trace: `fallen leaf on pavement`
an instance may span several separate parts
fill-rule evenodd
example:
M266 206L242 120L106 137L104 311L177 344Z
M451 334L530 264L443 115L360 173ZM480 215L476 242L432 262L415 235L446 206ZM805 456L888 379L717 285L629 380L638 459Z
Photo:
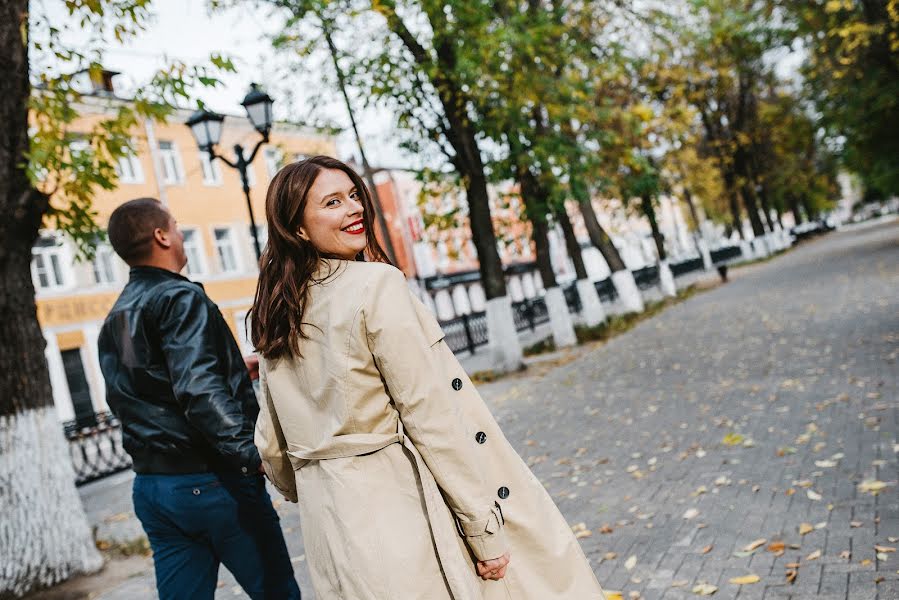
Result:
M850 521L850 524L851 528L859 528L863 526L863 522L859 521Z
M791 584L793 584L797 578L798 576L798 570L796 569L791 569L786 572L786 581Z
M859 491L869 493L876 495L885 489L889 484L882 481L876 480L866 480L858 484Z
M676 580L671 583L671 587L677 588L686 586L690 582L687 580Z
M761 546L765 544L767 540L764 538L760 538L748 544L742 548L742 551L747 552L752 552L757 549Z
M811 500L816 501L820 501L822 498L821 494L818 493L811 489L808 489L806 493L808 498Z
M692 588L692 592L695 594L705 596L712 595L717 592L718 588L716 586L706 583L699 583Z
M814 528L811 524L807 523L802 523L799 527L799 531L800 535L805 535L813 531L814 531Z
M711 544L706 546L700 550L700 554L708 554L713 548L713 544L712 546Z
M618 591L604 590L605 600L623 600L622 592Z
M629 571L633 569L636 565L637 563L637 559L636 555L633 555L627 559L624 566Z
M699 515L699 510L695 508L691 508L686 511L685 512L683 516L684 519L689 520L694 518Z
M806 558L807 561L812 561L817 559L821 557L821 550L816 550L808 555Z
M840 552L839 557L842 559L851 559L851 552L847 550Z
M874 547L877 552L888 553L892 553L896 552L896 548L894 547L875 545Z
M731 578L728 583L739 585L745 585L757 583L760 581L760 576L753 574L743 576Z

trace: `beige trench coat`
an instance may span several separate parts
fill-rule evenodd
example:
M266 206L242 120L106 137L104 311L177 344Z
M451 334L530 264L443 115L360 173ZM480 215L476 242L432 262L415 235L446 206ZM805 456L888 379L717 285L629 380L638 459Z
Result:
M324 280L312 286L305 319L308 339L301 342L302 358L261 362L262 394L256 439L267 475L288 500L298 501L307 559L317 600L602 600L602 591L570 528L547 493L506 439L448 346L435 318L411 293L401 272L385 264L326 260L315 278ZM475 573L475 561L499 557L508 550L512 558L504 580L483 582Z

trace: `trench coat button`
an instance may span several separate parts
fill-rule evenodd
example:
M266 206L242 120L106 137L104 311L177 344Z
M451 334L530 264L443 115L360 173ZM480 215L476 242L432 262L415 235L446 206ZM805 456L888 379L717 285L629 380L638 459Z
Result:
M507 487L503 486L498 489L498 495L500 499L505 499L509 497L510 491Z
M193 495L197 496L200 495L201 492L200 491L198 488L194 488L192 491Z
M245 475L248 471L247 466L246 468L245 466L241 468L241 470Z
M485 433L481 431L480 431L476 433L475 438L478 444L484 444L486 441L487 437Z
M452 381L452 386L454 390L459 391L462 387L462 380L459 378L454 378Z

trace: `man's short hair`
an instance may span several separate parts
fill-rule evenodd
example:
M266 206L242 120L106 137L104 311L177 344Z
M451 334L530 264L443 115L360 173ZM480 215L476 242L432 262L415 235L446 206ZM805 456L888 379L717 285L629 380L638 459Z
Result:
M171 216L160 202L153 198L146 197L131 200L121 205L114 210L109 219L107 232L110 243L117 254L129 265L148 257L151 253L153 236L156 229L168 230Z

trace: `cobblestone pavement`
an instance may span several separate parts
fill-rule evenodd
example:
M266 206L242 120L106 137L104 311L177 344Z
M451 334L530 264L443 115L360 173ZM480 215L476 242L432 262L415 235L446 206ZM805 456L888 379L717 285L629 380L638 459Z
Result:
M676 600L696 597L703 584L717 588L714 598L761 599L898 600L899 592L899 494L897 488L899 397L899 224L895 222L839 232L805 244L769 261L733 270L730 283L688 299L605 344L556 355L524 375L480 386L509 438L547 488L574 528L603 586L628 598ZM311 598L295 505L280 502L278 508L305 598ZM151 564L146 569L94 598L135 600L154 597ZM127 477L94 497L123 502L127 521ZM244 597L224 568L218 598ZM738 585L730 579L756 575L758 582Z

